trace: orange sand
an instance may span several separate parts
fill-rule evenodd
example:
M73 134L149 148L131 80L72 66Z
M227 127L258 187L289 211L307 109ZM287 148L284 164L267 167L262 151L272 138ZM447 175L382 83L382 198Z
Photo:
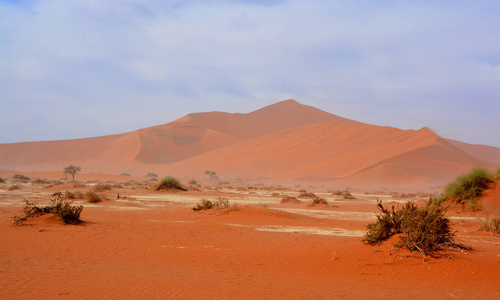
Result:
M500 295L500 237L487 233L475 231L475 221L454 221L459 240L474 247L475 251L467 254L448 252L453 258L429 259L424 263L420 254L395 249L389 242L377 248L362 244L359 237L307 234L298 230L302 228L364 230L367 221L320 218L277 210L285 208L331 212L351 211L372 212L375 204L344 204L310 207L305 204L290 205L272 204L267 208L242 206L239 210L224 214L216 214L209 212L193 212L190 205L169 201L175 197L190 197L193 193L163 193L117 189L106 193L111 200L117 191L124 195L152 195L168 201L157 207L113 200L85 207L82 214L83 225L63 225L52 216L44 216L30 220L26 226L13 226L10 218L21 212L21 201L11 201L15 196L28 198L52 192L43 188L24 186L18 193L1 190L0 223L0 299L277 299L330 299L334 298L363 299L391 298L460 299L498 299ZM282 228L296 228L291 232L260 231L263 228ZM200 197L213 194L198 191ZM238 199L235 193L229 200ZM259 197L271 199L268 194Z

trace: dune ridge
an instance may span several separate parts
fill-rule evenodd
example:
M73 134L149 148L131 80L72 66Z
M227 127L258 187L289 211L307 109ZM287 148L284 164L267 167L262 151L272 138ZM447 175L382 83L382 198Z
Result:
M390 184L435 186L444 183L474 166L493 168L500 166L500 148L470 144L444 139L425 127L419 130L407 130L367 124L343 118L293 100L285 100L246 114L218 112L193 113L169 123L121 134L82 139L8 144L0 144L0 169L26 171L46 171L59 170L70 164L81 166L83 172L99 172L113 174L128 172L138 176L152 171L162 175L173 175L189 177L203 177L203 172L208 169L217 171L222 178L249 178L266 177L278 182L293 182L297 181L349 183L369 185L379 185Z

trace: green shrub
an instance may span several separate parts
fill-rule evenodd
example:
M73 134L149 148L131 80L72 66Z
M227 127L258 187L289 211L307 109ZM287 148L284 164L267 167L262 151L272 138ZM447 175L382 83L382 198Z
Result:
M121 173L120 176L126 176L130 177L131 175L128 173Z
M187 191L187 190L176 178L172 177L167 177L163 179L160 182L152 187L157 190L158 190L183 191Z
M36 217L50 213L54 214L66 224L77 224L81 222L80 215L83 209L83 206L72 206L71 202L63 200L61 192L57 192L53 194L53 197L47 206L43 207L39 207L37 203L25 200L25 206L23 209L24 216L17 216L13 218L13 222L17 225L21 224L29 218Z
M102 201L101 197L97 194L91 191L89 191L85 193L84 197L87 202L92 203L98 203Z
M480 224L480 226L479 230L488 231L493 233L500 234L500 218L490 218L488 219L487 219Z
M444 210L441 206L433 204L430 200L424 207L418 207L412 202L408 202L397 211L393 205L390 211L383 207L380 200L377 205L382 214L377 215L377 222L366 225L368 230L365 235L363 242L373 245L378 244L388 239L395 234L400 234L399 241L395 246L404 247L412 251L419 251L425 259L426 255L433 255L445 248L455 249L470 249L455 242L449 219L444 216Z
M438 204L448 199L458 203L466 203L473 210L477 209L477 200L488 187L488 186L492 181L492 175L482 168L477 167L472 169L469 173L457 177L454 181L449 183L444 190L444 194L435 200Z
M146 177L157 177L159 176L155 173L149 173L144 176Z
M92 188L92 191L97 192L102 192L108 190L112 190L112 186L109 184L100 184L100 183L96 185Z

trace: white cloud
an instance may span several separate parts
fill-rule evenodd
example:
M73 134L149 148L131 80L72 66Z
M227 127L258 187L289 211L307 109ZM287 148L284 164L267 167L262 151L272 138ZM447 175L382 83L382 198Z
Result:
M291 97L340 115L371 123L408 128L432 125L444 135L463 140L500 146L500 137L478 138L483 126L494 127L500 125L492 112L499 111L499 87L500 23L494 11L499 9L497 2L410 2L388 1L381 2L313 1L155 1L118 0L114 1L77 1L48 0L17 3L0 2L0 101L10 103L1 114L13 115L36 101L46 103L38 111L39 116L24 120L63 138L114 133L167 122L189 112L211 110L244 111ZM69 111L80 109L85 118L93 117L96 125L75 119L72 128L86 128L82 131L62 132L59 128L68 128L65 119L44 122L53 110ZM489 123L479 124L470 113L470 106L482 112ZM466 121L472 132L467 133L448 125ZM0 142L18 141L16 132L0 136ZM44 139L44 135L26 132L22 139ZM10 127L9 118L2 118L3 126ZM99 117L107 120L109 124L95 121ZM116 109L120 111L120 117L114 117ZM417 110L421 115L407 113ZM59 106L59 101L65 101L64 107Z

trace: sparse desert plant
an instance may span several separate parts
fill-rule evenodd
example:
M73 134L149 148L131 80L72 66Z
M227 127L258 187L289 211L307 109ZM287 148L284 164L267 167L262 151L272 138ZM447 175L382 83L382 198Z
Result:
M304 190L299 191L302 192L297 196L299 197L312 198L316 198L317 196L312 192L308 192Z
M217 202L216 200L213 204L213 208L218 209L226 209L231 207L231 206L227 197L217 197Z
M500 218L489 218L480 223L479 230L492 232L493 233L500 234Z
M187 191L187 190L176 178L172 177L167 177L163 179L158 183L152 187L156 190L160 190L179 191Z
M444 216L444 208L429 201L424 207L418 207L412 202L408 202L398 210L393 205L391 209L384 208L380 200L377 205L381 213L377 217L377 222L366 225L368 230L365 235L363 242L373 245L378 244L388 239L393 235L400 234L399 242L394 245L400 247L404 247L411 251L419 251L425 260L427 255L434 255L445 248L456 250L466 250L471 248L459 244L454 241L454 233L452 230L449 219Z
M197 203L195 207L191 208L195 211L205 210L212 209L213 207L213 203L209 200L202 198L199 203Z
M11 185L8 189L10 191L11 191L15 190L20 189L20 185L14 184L15 185Z
M47 184L49 181L45 179L36 178L36 180L35 178L32 182L32 185L39 184Z
M92 188L92 191L97 192L102 192L108 190L112 190L112 186L109 184L102 184L100 183L96 185Z
M319 197L315 195L312 199L310 205L318 205L320 204L324 205L328 205L328 203L326 199Z
M21 174L14 174L16 175L12 176L12 179L17 182L26 182L30 181L30 178L27 176L25 176Z
M442 196L439 197L434 200L438 204L448 199L458 203L466 204L473 210L477 210L477 200L488 187L488 186L492 181L492 175L482 168L477 167L472 169L469 173L462 175L458 177L447 185Z
M149 172L151 173L146 174L145 177L157 177L159 176L155 173Z
M342 196L344 200L345 199L355 199L357 198L353 196L349 191L345 191Z
M68 199L76 199L76 197L75 193L70 191L66 190L64 194L65 198Z
M302 202L295 197L291 196L284 195L286 196L283 196L280 202L281 203L290 203L297 204L295 203L300 203Z
M101 197L97 194L91 191L89 191L84 194L84 196L85 200L90 203L98 203L102 201Z
M0 183L6 183L4 179L0 177Z
M121 173L120 176L126 176L130 177L131 175L128 173Z
M83 209L83 206L72 206L71 202L63 200L62 193L60 192L53 193L53 197L47 206L43 207L39 207L36 202L30 202L25 199L25 206L23 210L24 215L18 216L13 217L13 224L20 225L29 218L41 216L42 215L51 213L54 214L66 224L77 224L81 222L80 215Z
M187 182L189 183L187 184L193 185L197 185L197 181L195 180L191 180Z

